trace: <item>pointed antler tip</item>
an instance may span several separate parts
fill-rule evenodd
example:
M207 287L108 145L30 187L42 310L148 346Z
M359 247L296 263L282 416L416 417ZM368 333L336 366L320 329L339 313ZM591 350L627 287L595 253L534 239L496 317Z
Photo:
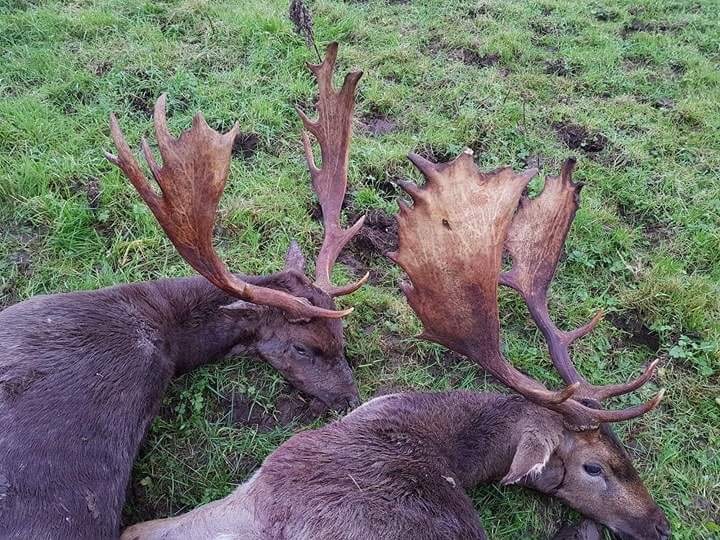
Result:
M408 158L413 164L421 173L427 177L437 171L437 164L434 163L416 153L408 153Z
M566 159L561 168L561 172L560 176L562 180L567 182L578 189L578 190L582 188L583 184L579 182L573 182L572 177L573 172L576 167L577 161L576 157L570 157Z

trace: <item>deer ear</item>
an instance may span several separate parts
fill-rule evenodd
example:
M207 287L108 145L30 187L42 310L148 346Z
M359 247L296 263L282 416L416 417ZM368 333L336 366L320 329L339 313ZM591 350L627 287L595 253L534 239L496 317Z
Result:
M558 444L536 432L525 432L521 437L520 441L516 449L509 471L501 481L501 485L509 485L514 484L529 476L538 476L543 470Z
M264 305L256 304L242 300L237 300L231 303L220 307L220 309L248 314L252 312L259 313L268 309L268 307Z
M300 247L294 239L289 247L285 257L285 263L284 270L296 270L299 272L304 274L306 265L306 261Z

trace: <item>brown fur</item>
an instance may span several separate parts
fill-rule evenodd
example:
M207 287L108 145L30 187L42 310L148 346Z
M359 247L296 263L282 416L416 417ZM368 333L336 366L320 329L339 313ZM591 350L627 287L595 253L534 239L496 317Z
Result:
M357 402L357 390L343 352L342 322L328 318L291 323L280 310L248 304L237 309L221 309L235 300L199 277L127 285L94 291L35 297L0 312L0 539L108 539L119 535L120 515L133 460L171 378L205 363L216 361L231 353L256 354L270 362L295 385L331 406L344 408ZM333 301L301 275L297 268L288 268L284 272L263 278L246 278L254 283L308 298L313 304L332 309Z
M642 484L623 449L604 429L581 433L567 430L560 415L515 396L456 391L441 393L404 393L376 399L336 422L319 429L297 434L270 455L253 478L225 499L178 517L136 525L124 531L123 540L154 540L215 538L253 540L482 540L486 537L466 489L493 482L516 483L559 498L574 508L614 529L625 539L666 540L669 529L666 520ZM590 477L582 468L587 461L602 465L603 477Z

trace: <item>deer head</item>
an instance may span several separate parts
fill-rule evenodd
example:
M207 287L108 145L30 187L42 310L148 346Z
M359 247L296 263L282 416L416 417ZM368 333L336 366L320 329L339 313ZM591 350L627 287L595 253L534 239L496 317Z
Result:
M303 131L303 142L315 192L322 208L325 237L316 263L316 278L314 284L304 275L305 259L295 243L289 249L284 270L270 276L250 279L230 271L213 248L213 231L218 205L229 173L232 147L238 132L237 123L228 133L222 134L210 128L200 112L194 117L191 128L175 138L168 131L165 109L165 94L157 100L154 111L154 124L162 165L157 163L147 142L143 138L141 148L160 193L152 188L126 142L114 114L110 119L111 132L118 154L105 156L123 171L150 209L182 257L198 272L236 301L224 306L227 313L238 318L238 325L253 319L257 330L256 350L298 388L332 406L347 406L358 401L357 389L343 352L344 345L341 319L353 310L337 310L332 298L353 292L367 281L367 275L354 284L337 287L331 284L330 275L338 254L362 226L364 217L347 230L340 225L340 209L346 192L349 151L356 87L362 72L349 72L340 91L333 89L332 81L338 46L334 42L327 49L324 61L318 65L307 65L319 83L318 121L311 121L303 112L299 112L306 129L318 139L323 163L320 168L315 165L309 135Z
M570 360L569 345L594 327L599 317L576 331L560 332L549 319L546 296L568 231L578 205L580 186L571 180L574 161L567 161L559 177L547 177L543 193L531 200L524 193L526 186L538 171L531 169L518 174L506 167L486 174L478 170L468 149L450 163L434 164L414 154L409 157L427 179L423 188L407 181L400 184L413 200L412 208L399 201L399 250L387 255L404 269L411 281L401 285L410 305L424 324L423 337L471 358L501 382L544 410L551 410L560 428L546 431L540 422L535 430L524 433L503 484L519 483L558 497L572 507L607 526L625 538L664 539L670 534L667 521L648 493L619 441L612 434L607 423L628 420L656 408L662 397L662 391L646 403L620 410L601 409L600 400L634 391L650 379L658 363L652 362L637 380L611 386L595 386L582 379ZM568 386L552 391L506 362L501 349L497 294L498 282L512 287L521 293L547 340L552 360ZM504 249L512 256L512 269L501 275L501 262Z

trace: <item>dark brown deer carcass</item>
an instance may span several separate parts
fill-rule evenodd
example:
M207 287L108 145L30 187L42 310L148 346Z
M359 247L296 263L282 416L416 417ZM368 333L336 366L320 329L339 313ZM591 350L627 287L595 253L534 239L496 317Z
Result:
M211 129L199 113L190 129L176 138L167 131L164 95L157 101L154 113L155 132L163 164L157 164L146 141L141 146L160 193L154 191L124 140L115 117L111 118L111 132L119 154L107 158L121 168L151 209L177 250L203 276L133 284L92 291L34 297L0 312L0 539L95 539L117 537L125 491L136 452L171 377L234 353L260 356L279 370L293 385L331 407L344 409L358 403L358 391L343 352L344 344L341 318L350 310L337 311L333 297L354 291L366 278L343 288L330 285L330 273L338 253L362 224L362 219L346 232L339 224L341 202L345 194L349 139L358 71L350 74L339 95L329 86L338 46L332 45L322 66L313 67L320 84L319 122L315 124L302 115L306 126L321 141L323 168L314 167L307 142L314 188L322 206L326 235L318 260L315 284L305 277L303 257L297 245L289 247L285 269L273 275L253 277L231 273L213 249L212 236L217 208L229 171L236 128L223 135Z

